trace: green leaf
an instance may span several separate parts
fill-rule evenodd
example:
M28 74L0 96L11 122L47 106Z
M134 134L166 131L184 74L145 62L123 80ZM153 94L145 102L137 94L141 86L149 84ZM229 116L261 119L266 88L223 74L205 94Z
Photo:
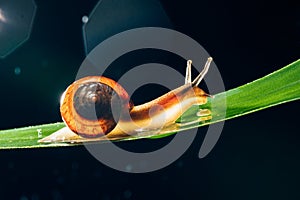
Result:
M64 123L60 122L61 123L54 123L42 125L25 127L23 128L19 128L7 130L0 131L0 149L21 148L28 148L43 147L45 146L45 144L38 143L38 140L45 136L47 136L65 126ZM57 144L48 144L50 145L46 145L47 146L57 146ZM65 144L59 144L59 146L63 146Z
M165 137L171 134L185 130L211 124L237 117L264 109L272 106L300 99L300 60L297 61L287 66L264 77L247 84L225 92L214 95L214 98L210 98L207 104L200 106L194 106L184 113L184 115L176 121L180 126L171 126L164 129L158 134L153 135L151 132L143 134L143 136L139 136L122 139L118 141L128 140L132 140L144 138L156 138ZM54 143L46 144L37 142L39 139L43 138L64 127L64 123L55 123L51 124L41 125L0 131L0 149L26 148L47 147L53 147L79 145L78 144L66 143ZM196 115L200 109L207 109L211 111L211 116L205 120L199 121L199 116Z

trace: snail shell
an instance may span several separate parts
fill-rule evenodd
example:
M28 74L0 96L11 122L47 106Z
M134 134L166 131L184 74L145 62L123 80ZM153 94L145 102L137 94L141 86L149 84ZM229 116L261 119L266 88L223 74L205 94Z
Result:
M83 137L92 138L102 136L112 131L117 124L122 111L127 110L131 110L133 106L130 102L130 98L125 90L122 86L113 80L102 76L89 76L76 81L68 87L62 96L60 111L63 119L67 126L74 132Z

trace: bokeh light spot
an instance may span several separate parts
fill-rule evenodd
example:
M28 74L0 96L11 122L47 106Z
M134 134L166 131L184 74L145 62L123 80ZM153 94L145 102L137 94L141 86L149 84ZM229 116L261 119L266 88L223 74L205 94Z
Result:
M21 73L21 68L20 67L16 67L14 70L15 75L20 75Z

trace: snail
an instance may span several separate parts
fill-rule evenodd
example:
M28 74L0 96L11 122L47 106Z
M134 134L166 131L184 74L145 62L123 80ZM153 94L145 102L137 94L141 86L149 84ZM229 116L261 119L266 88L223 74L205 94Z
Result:
M185 84L149 102L139 105L134 105L125 89L120 84L113 80L102 76L89 76L78 80L71 84L62 95L60 105L60 110L62 118L66 125L66 127L38 141L41 142L62 142L69 141L76 142L100 140L104 138L111 140L127 137L133 135L141 130L158 130L163 127L167 127L171 125L188 109L192 106L205 104L209 95L198 87L208 70L213 58L209 57L203 69L196 78L192 82L191 75L191 69L192 61L188 59L186 71Z

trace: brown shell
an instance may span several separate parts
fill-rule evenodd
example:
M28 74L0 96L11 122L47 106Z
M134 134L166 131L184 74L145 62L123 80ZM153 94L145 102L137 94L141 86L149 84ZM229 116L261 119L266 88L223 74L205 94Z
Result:
M77 112L74 106L74 96L79 87L85 84L98 82L99 83L104 84L112 88L119 97L121 101L122 105L121 104L121 109L131 109L133 105L131 105L129 97L127 93L123 87L113 80L102 76L89 76L76 81L68 87L62 97L60 109L61 114L64 121L69 128L74 132L83 137L93 138L102 136L109 133L116 125L117 122L110 120L101 119L101 118L95 120L91 120L83 117Z

